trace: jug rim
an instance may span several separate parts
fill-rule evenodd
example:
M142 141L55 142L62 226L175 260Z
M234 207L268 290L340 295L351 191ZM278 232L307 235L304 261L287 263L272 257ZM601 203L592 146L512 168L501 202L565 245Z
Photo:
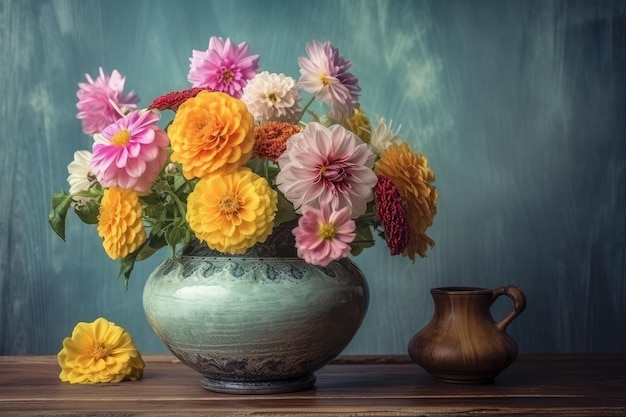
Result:
M488 288L468 286L447 286L445 287L435 287L430 290L431 294L440 294L457 295L480 294L490 294L494 291Z

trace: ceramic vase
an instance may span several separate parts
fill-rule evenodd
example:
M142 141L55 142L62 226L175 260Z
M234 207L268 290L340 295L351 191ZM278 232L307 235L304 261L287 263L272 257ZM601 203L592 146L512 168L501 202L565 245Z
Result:
M517 346L513 338L506 333L506 328L525 308L526 300L523 292L517 287L509 285L492 290L483 288L467 287L454 287L434 288L430 290L434 303L434 313L427 325L414 335L408 345L408 352L411 358L437 380L454 383L489 383L516 359L518 352ZM512 310L497 323L491 316L490 307L498 297L505 295L511 298L514 303Z
M258 394L293 392L313 387L315 380L314 372L324 366L341 353L355 335L363 320L368 307L369 293L367 282L359 268L347 258L330 263L327 267L314 266L296 257L290 228L278 228L265 243L256 245L244 255L226 256L197 242L186 247L179 259L165 259L148 278L143 292L143 305L148 322L164 344L178 359L201 374L201 385L208 390L227 393Z

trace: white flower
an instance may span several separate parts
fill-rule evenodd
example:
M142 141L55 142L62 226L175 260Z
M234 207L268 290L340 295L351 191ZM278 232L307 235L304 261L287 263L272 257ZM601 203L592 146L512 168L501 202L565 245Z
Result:
M375 155L380 156L384 150L392 144L399 144L404 142L402 138L398 136L401 126L398 127L395 132L391 128L392 121L390 121L388 126L383 117L381 117L375 129L371 133L369 147L370 149Z
M244 87L242 99L257 122L261 124L271 121L276 121L294 123L299 119L301 111L300 102L300 89L297 85L294 79L283 74L270 73L266 71L259 73Z
M67 166L69 174L67 180L70 186L69 193L73 196L81 191L89 190L96 182L95 178L91 171L91 160L92 156L91 152L82 150L84 151L76 151L74 154L74 160ZM76 196L73 200L83 200L81 196Z

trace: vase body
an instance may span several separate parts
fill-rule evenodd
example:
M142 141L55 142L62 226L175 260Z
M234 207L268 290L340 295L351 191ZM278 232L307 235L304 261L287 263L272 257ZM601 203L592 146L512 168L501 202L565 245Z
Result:
M493 381L496 376L516 359L518 352L516 343L505 331L508 324L524 310L526 301L523 293L518 287L506 286L494 290L470 287L448 287L430 289L434 304L433 316L426 326L413 336L408 345L408 353L413 360L439 381L457 383L488 383ZM511 298L516 306L501 320L495 323L490 312L490 308L494 301L503 294Z
M228 256L215 252L200 244L185 248L179 260L165 259L147 279L143 296L144 310L149 323L160 339L177 358L201 374L201 385L208 390L231 393L274 393L296 391L312 387L315 381L314 372L335 358L349 343L360 326L367 310L369 298L367 282L359 269L348 258L333 262L324 268L311 265L296 257L288 235L277 234L263 244L259 244L242 256Z

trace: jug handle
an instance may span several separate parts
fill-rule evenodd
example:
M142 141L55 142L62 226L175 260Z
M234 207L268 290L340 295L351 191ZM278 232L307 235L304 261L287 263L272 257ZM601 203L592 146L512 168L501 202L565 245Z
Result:
M492 292L491 304L493 304L498 297L504 295L512 299L514 303L514 307L505 317L495 324L498 329L504 332L506 328L526 307L526 299L524 294L520 288L512 285L495 288Z

